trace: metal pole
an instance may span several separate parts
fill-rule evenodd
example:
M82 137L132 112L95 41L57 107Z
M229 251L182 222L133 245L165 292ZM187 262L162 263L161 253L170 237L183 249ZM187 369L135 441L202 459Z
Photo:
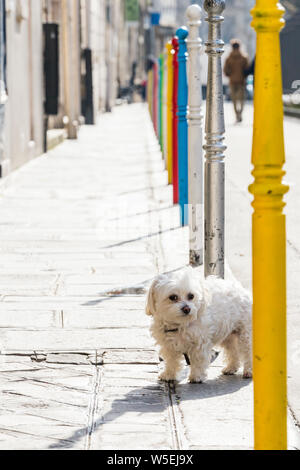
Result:
M254 196L253 206L254 210L253 218L253 350L254 404L255 450L287 450L287 377L286 354L286 236L284 208L285 204L283 198L289 188L281 181L285 174L283 167L285 160L283 125L282 81L279 33L285 23L282 18L284 10L277 0L257 0L252 13L254 19L252 24L257 33L257 46L255 74L254 121L253 146L252 158L254 182L249 189Z
M224 19L221 15L225 7L225 0L205 0L204 4L204 8L208 15L206 19L209 25L208 40L206 43L206 52L208 56L207 104L206 111L206 145L203 147L206 152L205 171L205 198L204 202L205 210L205 276L215 275L224 279L224 223L225 215L224 192L225 166L224 162L226 146L223 144L225 131L224 114L222 72L221 57L224 51L224 43L221 38L221 23Z
M186 39L188 35L188 31L186 27L182 27L177 30L176 35L179 40L178 62L179 66L178 79L178 169L179 199L179 203L181 210L181 225L187 225L188 221L188 136L187 113L188 95L187 72L187 48Z
M199 5L195 4L188 7L186 14L188 19L189 33L187 44L189 56L188 65L188 75L189 79L188 94L188 138L189 184L189 216L190 238L190 264L196 266L203 265L203 231L204 226L203 219L203 153L202 148L203 142L202 123L203 119L202 108L201 62L200 57L202 46L202 42L199 36L199 28L201 24L201 17L202 11Z

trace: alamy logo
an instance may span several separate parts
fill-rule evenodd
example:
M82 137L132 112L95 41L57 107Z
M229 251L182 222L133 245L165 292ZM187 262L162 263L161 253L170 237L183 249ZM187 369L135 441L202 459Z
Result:
M292 92L286 95L285 94L283 98L284 100L284 104L288 105L299 106L300 104L300 80L294 80L291 84L291 88Z
M300 80L296 80L292 82L291 88L294 89L296 90L292 93L295 95L296 94L300 94Z

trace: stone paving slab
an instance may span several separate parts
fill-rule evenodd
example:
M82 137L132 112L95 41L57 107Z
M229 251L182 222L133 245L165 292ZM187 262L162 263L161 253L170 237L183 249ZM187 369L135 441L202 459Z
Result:
M103 398L98 401L95 411L95 417L91 445L91 449L128 449L134 444L134 449L168 449L172 447L172 436L170 432L170 425L168 411L168 398L165 392L163 384L157 383L157 365L128 365L119 364L105 366L99 391L99 396Z
M65 328L111 328L113 319L114 328L148 328L150 323L149 317L144 319L145 315L141 312L141 308L134 310L127 311L125 315L123 311L116 310L116 312L110 308L108 313L105 309L92 311L89 309L83 309L77 312L69 310L64 310L63 319Z
M0 305L0 311L17 310L24 310L29 309L33 311L36 310L40 310L59 309L60 306L63 309L68 308L77 309L83 307L87 307L90 309L107 309L107 304L109 304L113 309L134 310L138 308L142 310L145 304L145 297L144 297L122 293L108 296L91 296L87 297L70 296L66 297L58 296L39 296L35 297L27 296L4 296Z
M210 367L209 374L207 382L199 386L193 384L181 383L176 387L176 396L178 397L180 409L184 417L184 423L189 444L194 449L204 450L216 447L216 442L222 442L222 449L238 448L241 449L249 449L253 448L253 425L252 386L251 381L243 379L241 374L231 377L221 375L222 361L218 360L218 366Z
M15 363L11 363L8 372L3 372L4 365L1 360L1 388L0 393L1 397L0 414L0 449L46 449L54 445L65 448L85 448L85 442L87 438L87 420L91 394L93 390L94 366L69 366L63 365L53 368L43 365L38 365L16 356ZM77 436L76 443L70 437L79 429L84 429L84 432Z
M55 349L62 350L81 350L103 348L134 348L151 347L153 343L146 328L130 328L131 335L127 328L109 328L95 329L69 329L41 330L33 329L35 330L3 329L0 332L0 350L4 351L17 350L43 350L41 349L51 350Z
M51 310L39 310L35 311L29 310L18 310L6 309L1 306L0 311L0 328L22 328L20 329L34 328L39 329L58 328L61 326L60 321L60 317L59 313Z
M21 309L17 310L2 308L0 310L0 328L27 329L43 330L55 328L76 329L89 329L112 328L112 320L114 328L140 328L149 326L150 319L144 319L140 308L133 310L127 310L125 316L123 311L109 309L109 314L107 308L97 309L83 308L60 310L62 311L45 310L39 309L34 311Z

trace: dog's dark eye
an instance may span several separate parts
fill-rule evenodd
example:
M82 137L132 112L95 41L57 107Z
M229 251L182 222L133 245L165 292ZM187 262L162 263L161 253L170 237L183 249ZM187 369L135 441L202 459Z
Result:
M188 299L189 300L193 300L194 298L194 294L190 293L190 295L189 293L187 297Z
M178 301L178 296L176 295L171 295L169 298L170 300L174 302Z

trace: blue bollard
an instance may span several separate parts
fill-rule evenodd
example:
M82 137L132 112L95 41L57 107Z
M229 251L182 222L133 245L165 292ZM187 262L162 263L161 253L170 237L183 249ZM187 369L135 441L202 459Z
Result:
M178 88L178 160L179 182L179 203L181 211L181 221L182 225L188 225L188 128L187 117L188 95L187 68L186 64L188 55L187 48L186 39L188 35L188 31L186 27L182 27L176 31L176 35L179 41L179 46L178 61L179 65Z

